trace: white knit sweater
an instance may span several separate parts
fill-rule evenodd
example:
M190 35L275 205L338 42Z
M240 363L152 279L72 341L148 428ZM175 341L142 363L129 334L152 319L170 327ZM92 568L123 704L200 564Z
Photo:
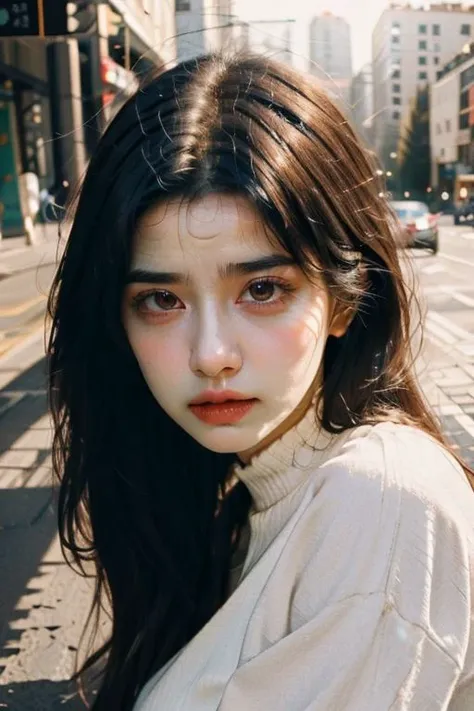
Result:
M460 467L435 441L413 428L386 423L361 427L334 437L316 430L310 414L298 425L236 473L252 493L249 549L238 587L206 626L148 682L141 694L134 711L474 711L474 628L471 624L474 601L474 495Z

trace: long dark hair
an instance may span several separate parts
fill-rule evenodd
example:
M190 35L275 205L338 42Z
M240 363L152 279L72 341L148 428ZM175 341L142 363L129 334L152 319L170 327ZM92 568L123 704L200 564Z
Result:
M412 374L409 295L403 280L395 243L396 227L371 154L359 141L344 116L312 80L277 62L249 55L213 56L185 62L148 80L114 117L91 161L78 198L69 239L56 276L49 303L52 329L49 347L50 399L55 428L53 452L54 470L59 479L59 528L64 552L86 575L92 563L96 582L95 613L108 599L112 615L112 637L89 659L86 668L103 656L105 667L101 687L93 706L96 711L129 711L144 683L200 630L226 599L230 558L251 503L247 490L239 483L226 492L233 456L208 452L170 420L151 395L127 341L121 318L121 305L135 227L142 213L157 201L177 196L192 199L213 191L244 195L256 206L272 233L310 277L319 268L339 307L351 313L350 327L342 338L330 337L325 350L322 425L332 432L386 419L413 424L444 443L439 426L425 403Z

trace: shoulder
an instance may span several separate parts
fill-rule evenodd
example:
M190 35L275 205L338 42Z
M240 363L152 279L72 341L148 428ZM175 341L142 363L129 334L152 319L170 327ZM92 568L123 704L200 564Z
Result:
M386 500L386 504L396 506L413 501L418 501L428 508L438 508L450 516L468 516L471 525L474 518L474 493L462 468L450 452L431 436L416 428L387 422L370 427L359 427L341 436L341 443L334 448L334 453L327 458L322 471L327 488L340 487L355 497L359 490L363 495Z
M385 423L371 427L357 428L340 437L323 464L314 473L305 511L299 522L299 550L309 563L307 570L310 576L317 570L326 570L337 582L337 597L351 594L384 590L400 575L410 577L420 568L425 571L434 565L434 558L444 561L446 574L456 575L452 567L463 559L467 567L474 548L474 494L462 469L453 457L435 440L417 429L395 424Z

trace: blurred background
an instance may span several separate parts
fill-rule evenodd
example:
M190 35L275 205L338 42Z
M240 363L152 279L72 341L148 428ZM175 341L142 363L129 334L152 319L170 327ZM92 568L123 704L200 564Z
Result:
M376 159L376 175L401 224L399 248L402 262L425 316L425 340L416 364L421 385L452 445L474 467L474 3L390 3L385 0L294 0L288 4L269 0L44 0L0 1L0 707L22 711L85 708L69 680L91 596L90 581L78 578L64 564L57 541L50 455L51 433L45 392L44 319L47 294L65 238L57 235L65 201L85 172L89 158L107 124L148 70L214 50L246 48L277 58L313 75L340 106Z

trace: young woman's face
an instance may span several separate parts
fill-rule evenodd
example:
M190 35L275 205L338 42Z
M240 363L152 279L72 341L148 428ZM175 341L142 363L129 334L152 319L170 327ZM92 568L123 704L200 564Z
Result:
M329 297L325 287L310 282L282 248L271 245L257 211L243 198L221 195L211 195L193 202L167 202L153 208L142 218L135 236L132 261L123 306L124 323L130 343L149 388L160 405L180 426L205 447L217 452L237 452L245 460L300 419L309 405L318 383L321 363L328 332Z

